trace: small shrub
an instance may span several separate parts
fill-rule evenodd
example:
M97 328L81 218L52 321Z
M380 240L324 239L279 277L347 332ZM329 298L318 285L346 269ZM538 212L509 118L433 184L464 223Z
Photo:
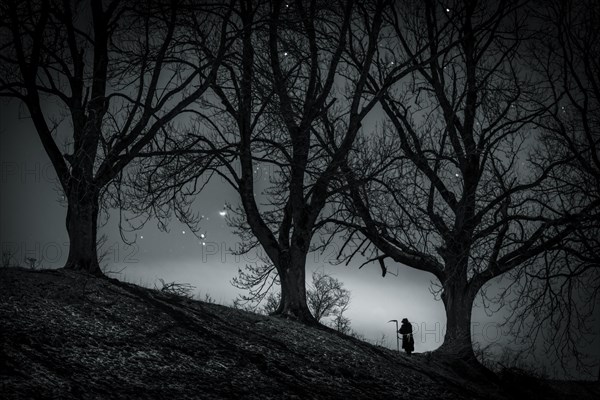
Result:
M380 338L375 340L375 346L387 347L387 339L385 334L383 333L382 333Z
M205 294L203 299L202 297L201 299L200 292L197 297L200 300L206 303L213 304L217 303L216 302L214 298L208 293Z
M159 280L161 283L162 287L158 288L155 283L155 290L168 294L191 299L193 298L193 292L196 287L188 283L169 282L165 282L163 279L159 278Z
M4 250L2 253L1 265L5 268L15 265L14 258L14 253L10 250Z
M35 270L39 268L40 263L37 259L32 257L25 258L28 265L31 270Z

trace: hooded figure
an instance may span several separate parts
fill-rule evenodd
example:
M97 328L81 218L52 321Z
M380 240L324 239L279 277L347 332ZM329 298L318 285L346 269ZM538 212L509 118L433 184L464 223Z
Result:
M409 356L414 350L414 340L413 335L412 326L408 320L405 318L400 322L402 322L401 326L398 332L402 335L402 347L406 352Z

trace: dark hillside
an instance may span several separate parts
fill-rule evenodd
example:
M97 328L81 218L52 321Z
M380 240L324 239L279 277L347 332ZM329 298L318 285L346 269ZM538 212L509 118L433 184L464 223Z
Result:
M527 378L509 380L510 386L485 378L472 368L452 363L435 354L417 354L411 357L324 330L311 328L289 321L257 315L218 305L190 300L114 280L96 278L62 270L32 271L14 268L0 268L0 399L50 398L65 399L155 398L176 399L276 399L285 398L308 399L457 399L552 398L593 398L600 393L596 384L557 384L536 381L534 391L517 387L532 384Z

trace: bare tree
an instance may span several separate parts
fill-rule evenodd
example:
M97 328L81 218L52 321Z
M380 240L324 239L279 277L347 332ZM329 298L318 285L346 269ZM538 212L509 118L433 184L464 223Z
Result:
M531 140L535 133L533 123L546 109L539 101L540 89L535 86L534 75L527 73L525 53L528 36L528 15L520 1L497 1L478 1L451 2L443 5L435 1L425 1L423 7L412 1L397 7L389 15L400 43L398 52L405 52L414 61L418 71L407 79L401 80L381 99L386 121L377 141L352 157L345 169L349 190L348 215L336 222L348 228L347 243L358 242L356 249L344 255L351 257L369 246L385 275L385 259L389 258L413 268L434 274L440 286L434 291L440 295L446 309L447 321L445 339L440 349L467 360L475 360L470 333L473 301L487 282L511 270L531 265L575 230L572 220L547 207L536 188L548 180L555 165L550 162L538 163L530 156L535 150ZM383 163L390 165L374 179L363 179L364 173L379 167ZM369 82L375 91L380 87L378 76L371 76ZM424 42L428 51L421 52ZM351 220L352 214L361 218Z
M340 316L346 311L350 300L350 293L339 280L328 275L323 272L315 271L312 275L312 283L307 292L307 298L309 307L319 323L324 318L330 317L331 315Z
M43 146L55 170L67 204L66 225L70 241L69 254L65 267L101 275L97 257L96 236L99 211L119 197L119 189L115 188L126 166L144 149L151 148L160 134L172 129L177 117L189 110L205 92L216 75L218 65L225 53L227 43L225 32L228 6L181 1L158 1L140 2L95 0L83 3L51 0L33 1L9 1L0 4L0 96L18 100L27 110ZM64 140L66 151L60 149Z
M306 303L305 264L313 236L324 224L322 215L333 190L332 182L338 176L339 166L350 150L364 118L377 102L377 95L368 96L365 92L367 71L371 68L377 47L386 1L367 2L355 7L354 1L312 2L297 1L287 2L274 0L262 2L241 1L237 10L240 38L231 57L226 61L212 90L222 106L201 121L213 130L215 135L203 142L207 150L216 150L222 168L215 169L240 195L241 207L229 209L229 221L244 242L240 252L252 251L261 245L270 264L276 269L281 285L281 300L276 314L310 323L317 323ZM349 46L353 47L361 65L357 66L344 62L343 56ZM271 171L269 182L258 182L254 179L258 169ZM326 120L326 113L337 117Z
M550 1L536 11L541 33L531 48L535 69L544 79L548 105L547 112L537 121L542 131L540 145L540 163L552 163L556 165L550 174L551 178L539 190L544 194L546 203L557 213L576 220L575 229L559 243L546 251L543 258L529 268L514 270L511 278L515 283L506 289L521 293L511 304L513 312L509 321L513 332L518 335L519 343L534 354L541 346L545 355L554 357L567 375L573 377L582 372L595 375L599 360L590 357L589 349L600 341L596 319L600 298L600 68L600 33L597 28L600 21L600 8L597 2L582 2Z

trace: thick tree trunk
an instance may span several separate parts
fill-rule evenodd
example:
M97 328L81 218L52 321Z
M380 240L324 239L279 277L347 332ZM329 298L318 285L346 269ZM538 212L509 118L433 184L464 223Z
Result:
M81 271L96 275L102 275L98 260L97 249L97 223L99 207L99 198L97 193L92 189L75 189L68 195L68 208L67 212L66 225L69 237L69 253L67 261L64 268L67 269Z
M305 266L306 254L295 254L295 256L287 257L282 257L281 264L278 268L281 286L281 300L278 308L274 314L287 318L293 319L308 324L318 324L308 307L306 297L306 279Z
M447 325L443 344L438 350L442 352L450 354L457 358L467 361L476 361L471 338L471 317L473 304L475 296L465 283L457 282L445 284L442 297L447 317Z

